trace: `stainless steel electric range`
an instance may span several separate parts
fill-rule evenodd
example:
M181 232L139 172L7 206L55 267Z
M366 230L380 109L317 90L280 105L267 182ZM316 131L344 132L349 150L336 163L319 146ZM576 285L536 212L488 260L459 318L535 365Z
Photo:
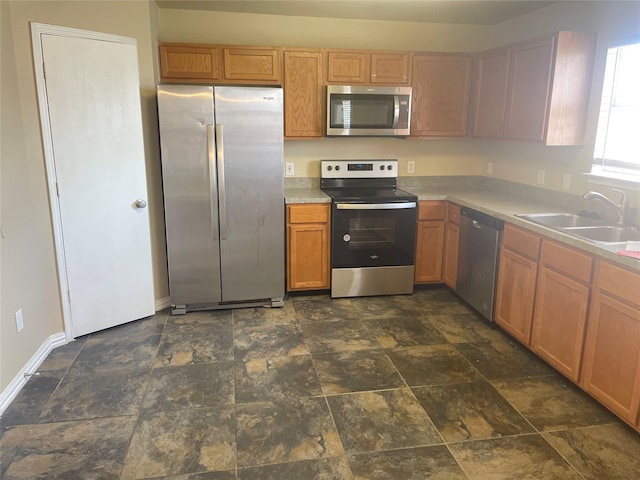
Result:
M335 298L378 295L404 294L413 293L416 232L417 196L397 188L398 162L394 160L321 160L321 189L332 198L331 281L331 296Z

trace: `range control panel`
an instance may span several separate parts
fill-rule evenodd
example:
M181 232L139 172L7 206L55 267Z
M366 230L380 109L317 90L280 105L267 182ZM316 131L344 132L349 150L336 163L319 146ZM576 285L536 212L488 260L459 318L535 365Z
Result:
M395 159L387 159L383 160L377 159L375 160L321 160L321 178L396 178L398 175L398 161Z

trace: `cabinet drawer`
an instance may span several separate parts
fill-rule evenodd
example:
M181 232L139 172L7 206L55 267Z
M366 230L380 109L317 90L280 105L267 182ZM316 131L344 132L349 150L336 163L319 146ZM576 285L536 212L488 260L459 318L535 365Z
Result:
M580 252L556 243L544 240L542 246L540 258L540 262L562 273L586 284L590 285L593 267L593 258L589 255Z
M428 220L442 220L445 218L446 206L445 202L437 201L423 201L419 203L418 218L419 221Z
M450 203L449 202L447 209L447 221L450 223L459 224L460 216L460 206L456 204Z
M314 223L328 223L330 215L330 204L301 204L297 205L287 205L287 223L291 224Z
M597 271L595 283L595 288L608 292L624 301L636 306L640 305L640 275L630 271L608 263L600 261L597 266Z
M534 260L538 260L539 256L541 239L537 235L509 224L505 224L503 240L504 246L524 256Z

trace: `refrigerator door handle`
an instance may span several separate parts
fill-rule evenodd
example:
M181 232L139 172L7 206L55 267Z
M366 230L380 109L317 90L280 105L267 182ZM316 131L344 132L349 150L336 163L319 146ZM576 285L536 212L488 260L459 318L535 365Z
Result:
M225 197L225 184L224 153L223 126L222 124L216 124L217 165L218 177L218 194L219 216L220 240L227 240L227 219Z
M215 141L213 125L209 124L207 127L207 149L208 161L209 183L210 197L211 219L211 236L214 241L219 241L218 228L216 197L215 197L217 189L216 167L215 160Z

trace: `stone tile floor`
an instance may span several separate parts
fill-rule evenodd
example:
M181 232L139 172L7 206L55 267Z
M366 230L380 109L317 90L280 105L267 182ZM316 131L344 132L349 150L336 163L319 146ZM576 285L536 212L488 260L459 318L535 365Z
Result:
M151 478L231 480L447 479L640 479L640 437L512 339L474 315L446 288L423 288L413 295L332 300L325 296L295 296L281 309L258 308L194 313L172 318L166 311L149 318L87 336L53 351L1 417L0 474L4 479L144 479Z

